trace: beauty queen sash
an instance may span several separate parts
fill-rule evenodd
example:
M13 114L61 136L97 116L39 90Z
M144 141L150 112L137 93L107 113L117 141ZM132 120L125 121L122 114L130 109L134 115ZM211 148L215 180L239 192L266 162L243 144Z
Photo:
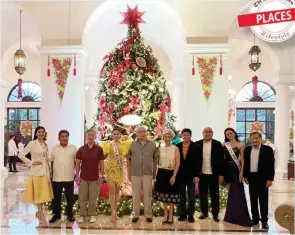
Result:
M225 144L225 145L228 151L229 152L232 159L235 163L237 166L239 170L240 172L241 170L241 166L239 161L236 156L236 155L233 150L231 146L227 141Z
M117 146L113 140L112 143L112 144L115 154L116 161L121 171L123 171L123 170L120 159L119 150Z

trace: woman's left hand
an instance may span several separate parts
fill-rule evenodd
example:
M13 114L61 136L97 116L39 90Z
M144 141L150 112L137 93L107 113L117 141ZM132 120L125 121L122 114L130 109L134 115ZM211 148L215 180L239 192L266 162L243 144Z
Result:
M239 175L239 179L240 183L243 183L243 172L240 172Z
M170 184L170 185L174 185L176 178L174 175L170 178L170 182L169 180Z

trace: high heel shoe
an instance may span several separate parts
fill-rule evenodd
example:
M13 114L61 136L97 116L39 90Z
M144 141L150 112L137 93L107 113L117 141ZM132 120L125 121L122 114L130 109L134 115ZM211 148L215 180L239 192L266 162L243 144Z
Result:
M43 228L47 228L48 226L48 224L44 215L43 213L40 217L39 222L39 226Z
M172 218L171 222L169 219L167 222L167 223L171 225L172 224L174 223L174 219Z

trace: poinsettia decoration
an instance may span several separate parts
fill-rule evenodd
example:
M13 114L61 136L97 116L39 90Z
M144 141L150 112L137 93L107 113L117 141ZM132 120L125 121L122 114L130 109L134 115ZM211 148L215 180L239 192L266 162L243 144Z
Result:
M58 95L59 96L61 103L63 98L66 85L70 67L71 67L72 60L69 56L68 58L52 58L53 71L56 79L56 82L58 94Z
M217 58L215 57L198 57L197 60L198 69L200 76L202 86L205 98L208 101L210 97L215 75L217 64Z

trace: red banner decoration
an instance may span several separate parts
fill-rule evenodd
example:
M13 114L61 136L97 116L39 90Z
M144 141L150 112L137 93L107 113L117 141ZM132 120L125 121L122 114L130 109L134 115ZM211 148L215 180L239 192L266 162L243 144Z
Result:
M255 74L255 76L253 76L252 81L253 87L253 91L251 92L253 92L252 96L255 97L259 96L258 95L258 86L257 88L258 82L258 78Z
M74 66L73 75L76 76L76 55L74 55Z
M56 79L56 82L58 94L59 97L61 102L62 102L67 81L70 67L71 67L72 60L69 56L68 58L52 58L53 71Z
M206 101L210 101L209 100L211 93L212 87L214 80L215 73L217 64L217 58L215 57L201 57L197 58L197 63L201 81L202 86L204 94Z
M22 91L22 80L20 77L18 80L18 99L22 99L23 98Z
M223 73L223 68L222 55L220 55L220 69L219 74L222 75Z
M51 76L50 69L50 56L48 56L48 62L47 75L49 78Z
M195 75L195 63L194 56L193 54L192 65L192 75Z

